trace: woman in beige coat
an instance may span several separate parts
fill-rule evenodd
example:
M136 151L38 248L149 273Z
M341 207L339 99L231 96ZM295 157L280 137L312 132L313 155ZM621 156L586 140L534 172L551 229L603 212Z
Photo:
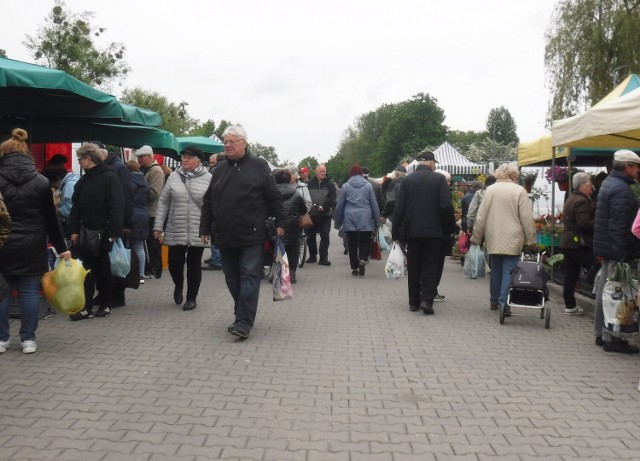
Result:
M510 315L510 310L506 304L512 270L516 266L524 246L536 248L535 226L528 194L523 187L517 184L519 173L516 163L504 163L494 172L497 182L486 189L473 229L471 240L472 245L480 244L484 239L491 264L490 287L490 305L492 310L497 310L500 304L505 305L505 315Z

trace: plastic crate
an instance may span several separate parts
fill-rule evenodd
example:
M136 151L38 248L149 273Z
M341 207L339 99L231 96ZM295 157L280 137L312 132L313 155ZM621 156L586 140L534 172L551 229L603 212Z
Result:
M41 290L38 294L39 318L42 319L47 318L52 316L56 313L48 303ZM9 297L9 318L16 319L20 319L21 317L20 305L18 299L17 294L14 290Z
M551 247L553 242L553 246L558 247L560 244L560 237L556 236L552 238L552 236L547 234L538 234L536 237L537 243L538 245L547 247Z

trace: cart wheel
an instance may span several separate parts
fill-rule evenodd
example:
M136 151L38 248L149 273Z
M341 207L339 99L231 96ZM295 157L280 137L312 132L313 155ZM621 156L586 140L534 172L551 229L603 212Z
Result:
M540 314L540 319L544 319L545 317L546 309L547 311L548 307L543 307L542 309L541 307Z
M550 328L551 312L551 310L549 306L545 306L544 310L545 322L545 328L548 329Z
M303 233L300 238L299 245L298 265L299 269L303 267L306 261L307 252L307 248L306 235Z
M499 307L499 318L501 326L503 323L504 325L505 311L505 306L504 304L500 304Z

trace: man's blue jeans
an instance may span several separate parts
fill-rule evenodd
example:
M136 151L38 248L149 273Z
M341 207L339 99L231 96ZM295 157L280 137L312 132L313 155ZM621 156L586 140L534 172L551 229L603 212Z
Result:
M21 313L21 322L20 335L21 341L36 340L35 334L38 326L39 313L38 296L41 277L36 275L12 276L6 275L5 278L8 284L13 290L17 290ZM0 302L0 341L8 341L10 337L9 321L10 297L8 296Z
M498 254L489 256L491 264L490 285L490 302L494 304L506 304L511 278L511 273L520 259L520 257L516 255L502 255Z
M215 266L221 267L221 260L220 251L218 247L212 244L211 245L211 259L209 264Z
M220 248L222 263L222 268L225 275L225 280L230 293L234 301L235 325L250 331L253 327L257 311L263 267L263 259L264 245L260 243L242 247L232 248Z

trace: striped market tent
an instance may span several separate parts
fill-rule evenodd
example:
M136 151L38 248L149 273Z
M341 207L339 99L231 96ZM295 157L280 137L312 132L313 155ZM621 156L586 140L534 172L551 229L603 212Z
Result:
M434 151L435 158L439 163L436 167L448 172L452 175L476 175L481 173L488 174L488 165L475 163L471 161L458 152L452 145L447 142L445 142Z

